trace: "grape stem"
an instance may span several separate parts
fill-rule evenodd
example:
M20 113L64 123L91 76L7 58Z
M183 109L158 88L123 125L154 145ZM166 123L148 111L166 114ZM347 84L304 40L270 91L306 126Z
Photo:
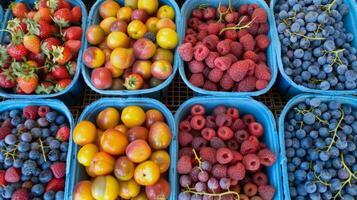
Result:
M335 64L343 64L342 60L340 58L339 53L341 53L346 49L336 49L338 50L329 51L325 50L324 52L326 55L326 53L330 54L334 54L335 57L333 61L332 65Z
M246 28L250 28L250 25L254 22L255 18L254 18L246 24L241 26L241 24L246 17L245 15L236 25L231 27L227 27L221 30L219 34L220 35L224 33L225 31L230 30L241 30Z
M341 193L343 189L347 184L351 185L351 183L352 179L353 179L357 180L357 178L356 174L357 172L354 173L349 169L344 160L344 157L342 153L341 156L341 162L343 166L343 167L349 174L349 176L347 180L342 183L344 184L342 184L340 189L339 190L335 195L333 198L334 199L338 199L336 198L341 197L342 199Z
M300 33L298 33L292 32L286 29L287 33L290 35L294 35L302 37L308 40L324 40L327 38L315 36L313 37L304 35Z
M47 161L44 148L43 141L42 142L41 138L39 138L40 145L43 157L45 162L47 162Z
M201 172L203 171L202 166L202 160L197 154L195 149L192 149L193 152L196 160L198 163L198 167Z
M222 2L223 1L219 0L219 5L217 11L218 9L219 17L219 21L218 19L216 23L221 23L223 21L223 17L227 14L232 11L232 7L231 0L229 0L229 7L223 12L221 12L221 6Z
M183 192L185 192L198 195L203 195L211 197L219 197L220 200L221 198L222 197L226 195L233 195L235 196L234 200L240 200L240 197L238 192L230 191L229 190L225 192L221 193L215 193L199 192L195 191L194 188L187 187L187 189Z
M331 142L328 147L326 151L328 152L330 151L332 147L335 142L337 135L338 130L341 125L341 124L344 119L345 114L342 108L339 109L341 113L341 118L340 118L338 123L336 127L333 131L334 133L333 132L333 137Z

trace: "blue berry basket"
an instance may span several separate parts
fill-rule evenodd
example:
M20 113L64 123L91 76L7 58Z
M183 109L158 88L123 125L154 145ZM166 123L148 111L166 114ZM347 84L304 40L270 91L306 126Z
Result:
M284 124L285 118L288 113L292 108L300 103L305 101L308 98L312 98L320 100L321 102L334 101L341 102L339 103L351 105L352 107L357 108L357 98L353 96L339 96L308 94L302 94L294 97L288 102L282 111L278 121L279 131L280 154L281 164L281 168L283 180L282 185L284 193L284 197L283 199L287 200L291 200L290 193L288 175L287 166L287 162L285 144L285 128Z
M228 97L230 98L222 97L206 97L195 97L190 99L182 104L181 105L176 112L175 117L175 122L177 131L178 127L181 120L190 113L190 108L196 104L200 104L204 106L208 112L212 111L216 107L222 105L229 107L234 107L239 109L240 113L244 114L246 113L253 114L258 122L262 123L264 130L263 140L266 145L275 153L277 159L275 164L270 167L265 168L269 179L270 184L275 187L275 195L273 200L279 200L283 199L283 192L282 187L280 163L282 162L279 150L279 143L277 139L278 135L276 127L276 123L273 115L271 111L263 104L249 97ZM175 196L178 196L180 186L179 185L177 170L176 168L178 156L178 150L179 145L177 139L173 145L177 147L174 157L175 158L171 157L175 163L172 163L174 169L175 179L171 183L175 184L176 191L174 192Z
M270 9L264 0L244 0L236 1L232 0L232 6L237 8L241 5L246 4L257 4L267 12L268 18L269 27L269 31L268 35L270 39L270 44L266 51L267 55L267 65L269 66L271 73L271 79L267 87L261 90L252 92L234 92L212 91L206 90L202 88L192 85L189 81L186 75L185 69L185 65L184 61L180 58L179 72L181 77L187 86L197 95L228 96L238 96L236 97L245 96L259 96L263 94L268 92L275 83L278 71L275 57L277 48L280 44L277 42L278 40L276 28L274 21L274 17ZM184 2L181 10L182 18L182 25L180 33L184 38L187 27L187 21L189 18L193 9L197 8L200 5L207 5L211 6L218 7L220 1L216 0L199 0L191 1L193 0ZM228 5L228 0L222 0L222 5Z
M127 106L136 105L141 107L145 110L152 109L156 109L162 113L166 120L166 122L171 129L172 135L171 143L168 150L170 155L171 161L171 165L170 169L167 173L169 178L168 180L171 186L170 200L175 200L174 191L175 191L173 187L175 179L176 173L174 166L176 157L177 145L177 134L175 122L172 114L165 105L158 101L153 99L147 98L127 98L129 99L121 98L103 98L96 101L86 107L83 111L78 120L78 122L85 120L88 120L94 122L96 117L98 113L104 109L109 107L113 107L121 110L122 109ZM72 199L72 196L76 183L82 180L88 180L90 179L85 170L83 166L77 162L77 154L80 147L78 145L74 144L71 150L72 153L71 158L72 163L71 164L69 190L68 188L69 193L67 193L68 199Z
M66 106L65 104L58 100L46 99L11 99L13 100L8 100L1 102L0 103L0 112L13 109L21 109L27 106L33 105L38 106L47 106L63 114L68 122L70 127L71 133L72 136L72 131L74 127L74 120L69 110ZM73 148L74 148L72 139L70 139L69 144L67 156L66 167L66 171L65 194L65 200L70 200L70 198L68 198L70 191L70 187L71 165L72 167L71 162L73 162L71 158L72 153L71 153Z
M326 90L328 91L317 89L313 89L305 87L294 82L285 72L284 67L282 61L281 48L281 44L279 39L277 39L277 43L279 43L277 51L277 64L280 72L277 80L276 84L281 93L288 97L291 97L303 93L318 93L324 95L348 95L357 94L357 89L351 90ZM349 14L344 17L343 21L345 25L346 30L350 32L354 35L354 39L352 45L357 48L357 26L356 22L357 16L357 5L355 0L343 0L343 2L347 4L349 8ZM271 0L270 7L274 14L274 8L277 0Z
M171 83L175 76L177 69L180 64L180 57L176 48L174 52L173 70L171 75L163 82L159 85L155 87L146 89L134 90L104 90L98 89L92 84L91 79L91 69L82 64L82 74L84 78L85 83L94 91L102 95L121 96L151 97L158 99L166 94L166 90L169 84ZM177 4L174 0L159 0L160 5L158 6L164 5L168 5L174 8L175 13L175 17L176 31L179 37L179 44L182 39L182 35L180 34L181 20L181 13L179 8ZM87 26L89 27L94 24L99 24L101 18L99 15L99 6L106 0L98 0L92 7L89 13L89 17ZM84 44L84 50L91 46L90 45L86 38ZM124 0L116 0L120 5L124 5Z
M59 98L67 104L72 104L75 99L77 100L80 98L80 94L83 94L83 85L79 79L80 75L80 66L84 64L82 64L82 56L78 56L77 61L77 69L72 81L65 89L59 92L50 94L16 94L6 90L0 88L0 96L6 98L24 99L29 98L29 99L40 98ZM82 40L81 48L78 55L82 55L83 50L86 26L87 18L87 11L85 6L81 0L67 0L71 5L75 5L80 7L82 12L82 25L81 23L82 31L82 35L81 42ZM6 28L8 20L12 19L12 14L10 9L7 9L4 18L3 23L1 28L4 30ZM33 7L35 3L35 0L17 0L14 2L22 2L26 3L29 7ZM4 43L4 34L0 34L0 44Z
M4 13L2 6L0 4L0 21L2 22L3 17Z

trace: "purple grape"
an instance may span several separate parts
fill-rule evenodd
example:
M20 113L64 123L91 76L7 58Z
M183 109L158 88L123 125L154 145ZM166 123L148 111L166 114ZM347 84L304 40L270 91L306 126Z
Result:
M208 188L208 189L212 190L216 190L219 186L218 180L216 178L212 177L208 180L207 184Z
M197 166L193 168L190 174L191 176L191 178L193 182L197 182L198 180L198 175L200 171L200 170Z
M185 192L180 192L178 196L178 200L190 200L191 199L191 195L189 193Z
M191 186L192 183L191 178L189 175L184 175L180 176L180 179L179 179L181 187L185 188L189 186Z
M205 192L207 188L206 184L201 182L197 182L195 185L195 188L197 192Z
M201 171L198 175L198 177L199 181L203 182L207 182L209 178L209 174L205 171Z
M191 200L202 200L202 196L200 195L195 194L191 196Z
M48 126L49 123L46 118L39 118L37 121L37 122L40 127L44 127Z
M209 170L210 172L212 168L212 164L211 163L207 161L203 161L201 167L202 169L209 172Z
M221 189L226 190L228 190L230 187L230 179L226 178L221 178L219 182L219 184L221 188Z

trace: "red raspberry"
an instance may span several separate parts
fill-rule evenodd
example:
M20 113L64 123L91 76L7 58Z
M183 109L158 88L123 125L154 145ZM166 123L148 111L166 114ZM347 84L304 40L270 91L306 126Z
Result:
M236 164L229 167L227 173L229 177L230 178L234 180L240 181L244 179L246 172L244 165L241 163L240 162L236 163Z
M192 43L190 44L195 45L197 41L197 35L195 34L190 34L186 35L183 41L185 43Z
M231 54L228 54L227 56L222 56L215 59L214 61L215 67L221 70L221 71L225 71L226 70L231 66L232 62L232 60L230 56L228 56L229 55Z
M258 53L259 59L261 62L266 62L266 56L265 52L260 52Z
M191 107L191 115L195 116L200 115L204 115L205 113L205 107L199 104L197 104Z
M263 63L259 63L255 68L255 77L260 80L265 80L269 81L271 80L271 76L270 69Z
M224 32L224 38L227 39L234 41L237 40L238 36L238 33L234 30L227 30L225 31ZM234 24L230 24L232 25L227 25L227 27L232 27L236 25Z
M241 143L240 152L243 156L244 155L252 153L256 153L258 151L259 147L259 140L254 136L249 136L248 140L243 141L242 145Z
M194 29L190 28L189 27L186 31L186 35L192 35L190 34L196 35L197 33Z
M202 44L199 44L194 47L194 58L198 61L203 61L208 55L210 51L209 50L206 46Z
M234 121L236 119L239 118L239 110L237 108L231 107L229 109L228 107L226 114L227 112L227 115L231 116Z
M0 140L3 140L7 135L11 134L11 128L5 127L0 127Z
M211 91L217 91L218 89L217 84L209 80L206 80L203 86L203 89Z
M205 61L206 65L210 68L214 68L215 67L215 63L214 62L217 57L219 57L219 53L217 52L210 52L206 58Z
M7 181L5 179L5 174L6 174L5 170L0 170L0 185L2 186L6 186L7 185Z
M238 118L238 119L235 120L232 125L232 130L237 131L243 129L247 128L246 127L245 123L242 121L244 120L242 120Z
M233 64L227 71L229 75L234 81L238 82L242 80L243 80L247 73L249 69L249 62L246 60L241 60L243 61L238 61Z
M216 159L218 162L218 163L222 164L226 164L232 161L233 159L233 154L231 150L227 148L219 148L216 152Z
M259 35L255 38L257 45L261 50L265 50L269 45L270 44L270 40L268 36L266 35L260 34L262 35Z
M182 147L184 148L180 148L179 153L179 157L185 156L192 157L193 155L193 148L191 147Z
M238 161L242 161L243 160L243 156L237 151L233 150L235 151L232 151L233 155L233 159L231 163L237 163ZM234 141L233 139L232 141Z
M244 36L249 33L247 29L244 29L237 31L238 35L238 38L242 38Z
M226 73L224 73L220 81L220 86L225 90L229 90L233 88L234 82L233 80L228 73L227 71Z
M218 137L213 137L210 141L210 146L213 148L217 149L222 147L226 147L226 146L223 140L222 140Z
M23 109L23 114L26 119L30 119L34 120L38 118L38 106L28 106Z
M217 162L216 155L216 149L215 149L211 147L202 147L199 152L199 156L203 159L202 160L210 162L211 164L215 164Z
M217 51L222 55L227 55L230 51L231 50L230 45L232 41L227 39L220 41L217 45Z
M238 59L234 54L230 53L226 55L228 57L233 61L231 62L232 64L238 61Z
M206 31L207 27L207 24L203 23L199 25L198 28L199 32L202 31Z
M249 64L249 68L247 74L249 76L253 76L255 72L256 64L255 62L249 59L247 61Z
M259 23L255 23L253 22L248 29L248 31L251 35L255 36L257 34L259 27Z
M227 166L219 164L215 164L212 168L211 173L214 177L219 179L222 178L226 177L227 175Z
M219 127L227 126L227 127L231 126L232 122L232 118L224 113L220 114L219 113L216 117L216 125Z
M208 79L208 76L211 70L209 67L205 67L203 71L203 75L205 79Z
M225 114L227 109L225 106L218 106L214 108L212 113L215 117L216 116L220 114Z
M202 30L198 32L200 33L197 34L197 39L198 41L202 41L204 38L208 36L208 32L206 30Z
M258 34L268 34L269 30L269 26L268 23L261 23L258 30Z
M213 50L215 50L219 41L219 39L217 35L215 35L211 34L211 35L206 36L202 41L204 45L208 47L208 49Z
M191 158L188 156L182 156L177 162L177 173L180 174L188 174L190 173L192 169L192 165Z
M178 51L182 59L187 62L192 60L193 56L193 48L192 43L185 43L183 44L178 47Z
M258 155L259 159L261 164L265 166L271 166L275 163L276 159L275 154L271 151L268 149L263 149L259 151L257 155Z
M204 77L202 73L198 73L196 74L192 74L189 80L189 82L193 85L197 87L202 87L204 83Z
M197 116L193 116L190 122L190 124L192 128L192 129L196 130L200 130L204 128L205 126L205 118L201 115Z
M258 186L266 185L268 182L268 178L265 173L261 172L257 172L255 173L254 173L252 177L253 183L254 183Z
M5 119L3 123L1 125L2 128L10 128L11 129L13 127L11 123L11 119L9 118L7 119Z
M275 192L275 188L273 186L269 185L262 185L264 186L259 186L258 188L258 192L260 196L263 200L272 200L274 196Z
M242 15L240 16L238 21L241 22L241 25L245 25L249 23L251 20L249 19L251 19L249 15ZM248 31L247 28L246 30Z
M223 126L219 128L217 132L218 137L221 138L221 139L226 141L231 139L232 138L234 134L232 130L228 127L227 126Z
M238 18L238 13L236 12L231 12L227 13L224 17L225 22L230 23L235 23L235 22Z
M243 48L242 44L236 41L234 41L230 44L231 50L230 52L238 58L242 55Z
M215 117L211 115L207 116L206 117L206 127L209 128L216 128L217 127L216 124Z
M255 86L256 78L253 76L249 76L247 77L241 81L240 82L238 86L238 91L241 92L248 92L253 91L255 90Z
M235 140L229 140L227 143L227 147L232 150L238 150L239 149L239 145L237 141Z
M251 197L257 194L258 189L256 185L252 183L246 183L243 187L244 194L245 194L250 197Z
M245 167L245 169L249 170L250 171L255 171L259 169L260 165L260 161L257 155L255 154L248 154L243 157L243 161L242 162Z
M215 68L211 70L208 76L208 79L211 81L216 83L220 81L223 75L223 71L222 70L218 68Z
M248 4L244 4L240 6L239 9L239 14L243 15L248 14Z
M207 27L207 30L209 34L217 35L219 33L221 29L220 24L216 23L209 23Z
M179 130L182 131L187 131L187 132L191 131L191 128L190 121L186 120L184 120L180 122L179 126Z
M242 143L248 139L249 138L249 134L246 130L242 129L243 130L237 130L239 131L235 132L235 136L236 140L240 143Z
M258 54L257 54L253 51L246 51L243 55L243 59L246 59L254 61L256 63L260 62L259 61L259 57Z
M253 122L249 124L248 127L250 134L256 136L258 138L262 136L264 131L264 129L262 125L260 123L256 122Z
M216 9L212 7L208 7L204 9L203 12L203 18L206 20L214 19L216 15Z
M257 80L256 83L256 89L258 90L262 90L267 87L267 84L268 86L269 82L265 80Z
M207 142L204 138L200 137L194 137L192 141L192 147L197 150L198 150L206 146L207 144Z
M251 114L245 114L242 118L242 119L247 126L249 124L256 121L254 116Z
M196 30L198 29L198 27L202 22L197 18L190 18L188 21L188 27L193 29Z
M191 60L188 65L190 72L194 74L195 73L202 73L205 67L204 63L200 61L195 60Z
M193 139L192 135L188 132L184 131L180 131L178 137L179 143L181 146L185 146L189 145L192 141Z
M11 183L18 183L16 182L20 181L21 175L21 171L20 169L13 167L11 167L7 169L5 173L5 178L6 182Z
M47 106L40 106L38 109L38 114L40 117L44 117L50 110L51 109Z
M256 42L252 36L252 35L248 33L248 34L243 35L245 36L240 37L240 42L242 45L245 51L253 51L255 47Z
M196 18L201 19L203 18L203 13L201 9L196 8L196 9L193 10L191 14L191 16Z
M267 14L263 8L256 8L253 13L252 15L252 19L254 19L254 22L259 23L266 23L267 21Z
M208 141L209 141L214 137L216 136L216 133L214 129L210 128L204 128L201 132L202 137Z
M21 189L17 189L13 194L12 193L11 200L29 200L30 198L28 190L24 188L19 188Z

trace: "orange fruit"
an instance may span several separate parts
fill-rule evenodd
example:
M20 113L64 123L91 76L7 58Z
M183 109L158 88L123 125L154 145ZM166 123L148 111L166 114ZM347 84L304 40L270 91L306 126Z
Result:
M99 14L103 19L106 18L111 17L115 17L120 7L120 6L116 1L110 0L105 0L100 6L99 10Z
M104 31L107 36L110 32L110 28L113 22L117 20L115 17L110 17L103 19L100 23L99 25Z
M119 184L117 180L112 176L110 175L106 175L108 176L100 176L95 178L92 183L91 192L94 198L100 200L113 200L117 199L119 188Z
M131 161L130 161L128 157L124 156L121 156L123 157L120 157L116 160L114 169L114 173L117 179L122 181L126 181L130 180L134 176L135 164Z
M145 140L139 139L137 140L135 140L128 145L126 149L126 154L127 156L132 162L137 163L143 162L149 158L151 153L151 149L147 142Z
M101 146L105 152L106 152L112 155L120 155L124 153L126 148L128 145L128 140L125 134L118 131L114 129L110 129L106 131L105 131L102 136L101 139Z
M73 194L73 200L95 200L91 193L91 188L92 184L91 181L85 180L77 183L74 189Z
M139 184L135 182L136 181L132 179L128 181L119 181L119 192L118 192L120 197L124 199L128 199L132 198L136 196L140 193L140 186Z
M125 7L122 7L118 10L117 15L117 19L127 21L125 22L130 22L132 13L133 10L129 7L127 6L123 6Z
M165 172L169 169L170 165L170 155L166 152L168 151L162 150L157 151L153 152L150 158L150 160L154 162L159 166L160 172L160 173L164 173Z
M135 181L141 185L148 186L155 184L159 179L160 177L160 170L158 165L152 161L149 160L141 163L136 167L134 173L134 177Z
M126 127L131 128L136 126L140 126L145 122L146 116L144 111L141 107L137 106L126 106L122 111L121 119L122 121L126 126Z
M77 144L82 146L87 144L94 143L95 143L97 131L95 126L92 122L88 121L82 121L78 123L74 129L73 134L73 141Z
M78 162L87 167L88 166L90 166L90 164L96 154L97 152L98 154L98 147L94 144L86 144L79 150L77 155L78 161Z
M129 45L130 41L128 36L125 33L121 32L112 32L108 35L107 39L107 43L108 47L112 49L119 48L125 48L129 47Z
M114 159L112 156L105 152L97 152L93 158L89 167L89 171L93 172L96 176L105 175L112 173L113 172L115 160Z
M119 122L120 118L120 114L118 110L117 109L112 107L108 107L100 112L97 116L96 119L96 123L100 129L105 130L114 128Z
M122 133L126 133L128 130L128 129L124 124L120 124L118 125L113 129L115 129Z

